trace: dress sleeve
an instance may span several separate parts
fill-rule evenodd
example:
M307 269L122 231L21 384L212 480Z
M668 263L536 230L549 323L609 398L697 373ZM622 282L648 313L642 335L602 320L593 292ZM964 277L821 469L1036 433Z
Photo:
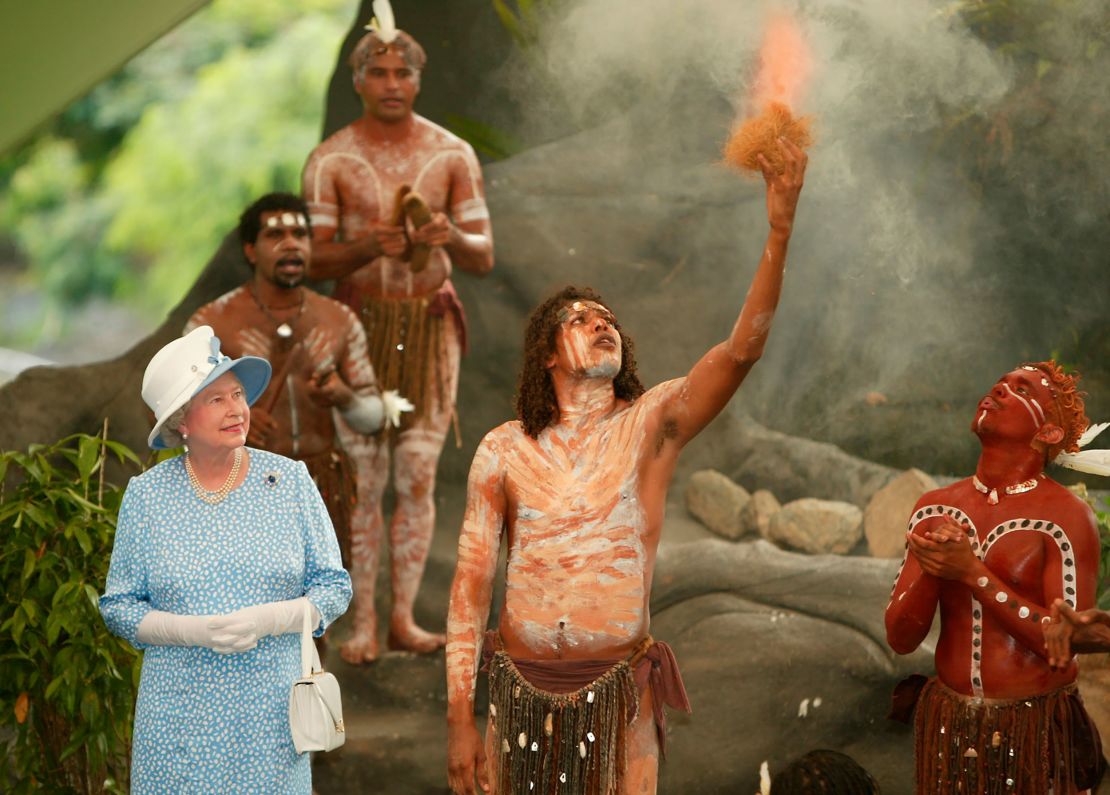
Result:
M99 610L109 630L127 641L137 649L146 649L148 645L137 640L137 628L144 617L153 609L149 599L147 568L143 547L147 516L141 491L133 479L128 486L120 507L105 591L99 600Z
M320 636L328 626L346 611L352 596L351 578L342 565L340 552L334 529L324 503L303 462L297 462L302 529L305 545L305 595L321 614L321 620L313 635Z

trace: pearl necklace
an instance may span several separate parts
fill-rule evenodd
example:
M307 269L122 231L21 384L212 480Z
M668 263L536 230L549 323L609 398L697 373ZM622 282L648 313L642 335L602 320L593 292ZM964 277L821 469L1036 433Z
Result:
M1027 492L1036 488L1039 484L1038 478L1031 478L1020 483L1006 486L1004 490L1006 494L1013 495ZM988 495L988 504L995 505L999 502L998 490L995 488L989 488L979 480L977 476L973 474L972 479L974 487L980 492Z
M242 459L242 448L236 448L233 464L225 481L220 488L214 491L207 490L200 482L192 465L189 454L185 455L185 466L189 481L197 496L207 503L213 505L222 502L231 492L239 472Z

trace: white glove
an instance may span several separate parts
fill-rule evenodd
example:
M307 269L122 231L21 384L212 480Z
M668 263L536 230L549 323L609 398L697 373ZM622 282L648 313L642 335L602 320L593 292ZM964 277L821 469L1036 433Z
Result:
M313 628L320 623L320 612L304 597L296 599L262 604L244 608L229 614L211 617L208 626L216 642L223 646L231 647L238 651L253 649L261 638L301 631L305 604L310 607L310 623Z
M301 631L304 604L308 599L303 598L252 606L227 615L215 616L200 616L180 615L159 611L149 611L137 628L137 640L150 645L197 646L209 648L221 654L241 653L253 649L262 637ZM319 625L320 613L310 602L312 626Z
M401 413L406 412L412 412L415 408L414 404L407 399L399 395L398 390L388 390L383 393L381 398L385 417L385 423L394 427L399 427L401 419Z
M219 637L209 625L216 616L204 615L180 615L161 611L153 610L144 617L137 628L136 634L139 641L149 645L172 646L196 646L209 648L223 654L236 653L249 650L254 645L234 638Z

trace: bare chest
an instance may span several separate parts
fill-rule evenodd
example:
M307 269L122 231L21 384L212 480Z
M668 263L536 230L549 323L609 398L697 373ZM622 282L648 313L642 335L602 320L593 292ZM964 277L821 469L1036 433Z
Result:
M345 153L337 153L328 164L340 198L341 210L345 218L388 219L394 212L397 191L404 184L422 195L433 211L446 211L448 203L451 177L450 168L451 158L460 156L456 152L423 144L382 144L366 142Z

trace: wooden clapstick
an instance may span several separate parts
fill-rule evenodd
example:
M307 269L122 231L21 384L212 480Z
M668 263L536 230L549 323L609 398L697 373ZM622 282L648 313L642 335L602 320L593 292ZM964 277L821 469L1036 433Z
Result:
M404 200L406 195L411 192L411 187L407 184L401 184L396 191L393 211L391 217L391 226L399 226L403 224L405 213Z
M271 384L275 386L274 391L259 405L267 414L271 414L280 396L284 390L287 377L302 349L302 342L297 342L290 350L284 362L281 367L271 380Z
M404 196L402 203L405 213L411 221L414 228L419 228L432 221L432 213L422 196L414 191L410 191ZM417 273L423 270L427 265L431 250L428 244L413 244L410 265L411 272Z

